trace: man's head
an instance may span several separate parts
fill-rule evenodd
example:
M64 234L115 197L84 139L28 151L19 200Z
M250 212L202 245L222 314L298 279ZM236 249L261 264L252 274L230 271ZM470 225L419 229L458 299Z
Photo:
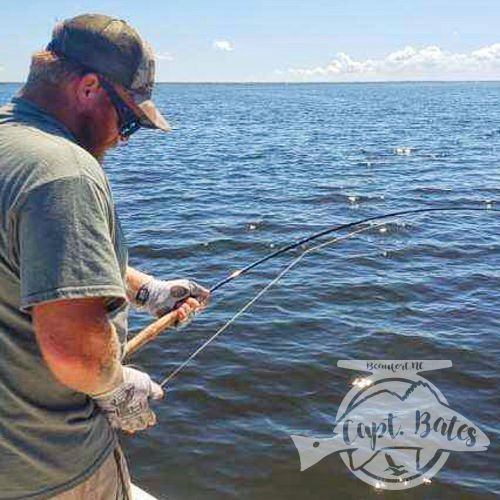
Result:
M23 94L41 104L60 119L74 133L81 145L99 158L120 139L124 139L140 127L156 128L166 131L170 130L169 125L157 110L151 100L154 81L154 57L151 49L134 30L123 21L100 15L82 15L58 24L54 30L52 40L47 47L46 51L34 54L29 76Z

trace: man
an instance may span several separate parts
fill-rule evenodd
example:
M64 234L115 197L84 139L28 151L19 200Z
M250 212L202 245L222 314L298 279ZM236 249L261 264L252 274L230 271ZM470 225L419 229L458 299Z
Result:
M181 322L208 300L208 291L189 280L159 281L127 266L127 254L121 228L115 213L109 185L100 163L106 151L143 126L168 131L169 126L150 100L154 78L154 59L150 49L126 22L99 15L83 15L57 25L46 51L34 55L27 83L11 103L0 111L0 498L111 500L130 497L128 472L115 435L115 428L134 433L156 423L148 399L162 397L161 389L146 373L121 365L122 348L126 340L126 319L128 303L157 317L175 309Z

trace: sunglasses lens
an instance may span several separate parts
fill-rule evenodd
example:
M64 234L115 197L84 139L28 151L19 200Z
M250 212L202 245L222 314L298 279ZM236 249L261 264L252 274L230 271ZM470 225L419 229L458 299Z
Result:
M132 111L109 83L105 81L101 81L103 87L107 93L111 102L115 108L118 116L119 133L122 138L127 138L137 131L141 126L138 119L133 111Z
M120 130L120 134L122 138L127 138L131 136L134 133L141 128L141 126L138 121L134 118L134 120L127 123L121 126Z

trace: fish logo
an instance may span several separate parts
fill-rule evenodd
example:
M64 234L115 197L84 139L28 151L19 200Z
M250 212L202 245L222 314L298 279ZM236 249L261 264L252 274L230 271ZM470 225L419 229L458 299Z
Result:
M379 489L402 490L431 482L431 478L444 466L451 452L485 452L491 441L474 423L451 408L443 394L430 382L421 376L420 372L452 367L451 361L386 360L382 361L348 360L338 362L338 367L370 372L370 376L353 381L353 387L344 398L338 410L332 436L321 438L291 435L299 454L302 472L331 454L338 453L348 468L361 480Z

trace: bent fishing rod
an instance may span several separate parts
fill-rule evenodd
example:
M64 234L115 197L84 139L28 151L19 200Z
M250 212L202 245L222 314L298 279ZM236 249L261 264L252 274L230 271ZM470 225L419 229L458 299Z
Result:
M241 277L266 262L285 253L330 234L354 228L368 224L394 218L428 213L449 212L500 212L500 209L488 207L449 207L440 207L413 209L387 213L365 218L355 221L327 228L283 247L263 257L243 268L233 272L210 288L211 294L232 281ZM249 302L240 310L212 336L190 355L188 359L163 380L162 387L173 378L193 359L243 313L251 307L261 296L305 256L313 251L334 243L351 237L374 228L371 225L345 235L307 249L282 271ZM177 311L172 311L151 324L140 332L127 343L125 354L129 355L133 353L167 329L177 325Z

